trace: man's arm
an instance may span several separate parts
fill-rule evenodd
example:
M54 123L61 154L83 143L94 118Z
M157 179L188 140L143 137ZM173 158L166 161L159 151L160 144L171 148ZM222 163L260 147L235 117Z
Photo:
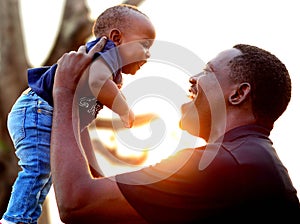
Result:
M76 86L82 73L91 61L92 55L91 50L88 55L84 53L84 49L81 48L78 53L73 52L66 54L59 60L53 90L54 108L51 143L51 168L53 179L53 183L59 210L61 219L67 223L95 223L101 221L108 223L116 223L126 221L132 223L143 223L143 220L129 204L121 193L115 181L111 178L104 178L94 179L90 174L87 161L84 155L80 138L78 111L77 107L73 107L73 103Z
M103 177L103 175L97 161L91 140L89 132L87 127L80 132L81 138L82 147L83 147L85 154L86 157L89 165L90 171L93 177Z

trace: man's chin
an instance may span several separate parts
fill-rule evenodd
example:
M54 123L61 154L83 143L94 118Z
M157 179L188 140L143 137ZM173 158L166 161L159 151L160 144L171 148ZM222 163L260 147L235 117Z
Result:
M186 131L190 133L187 127L186 129L186 125L185 127L183 120L182 122L182 119L180 119L179 124L179 128L184 131Z
M184 131L186 131L183 125L182 119L180 119L178 123L180 129Z
M182 121L181 119L179 122L179 128L184 131L185 131L194 136L199 137L199 128L191 128L195 126L193 125L188 125L183 122Z

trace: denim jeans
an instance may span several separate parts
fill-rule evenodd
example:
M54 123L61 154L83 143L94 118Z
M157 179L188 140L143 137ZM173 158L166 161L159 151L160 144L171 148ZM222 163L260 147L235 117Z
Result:
M31 90L25 94L23 93L17 100L8 116L8 129L16 150L16 155L19 160L18 164L22 169L19 173L13 187L9 203L6 211L3 217L5 220L13 222L36 223L41 214L42 209L42 205L49 191L51 185L50 162L50 139L51 133L53 108L45 101Z

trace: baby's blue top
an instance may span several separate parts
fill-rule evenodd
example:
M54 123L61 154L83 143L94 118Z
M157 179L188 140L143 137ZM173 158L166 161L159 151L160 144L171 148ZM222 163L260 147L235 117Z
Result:
M31 89L38 95L42 98L49 103L49 105L53 106L53 97L52 93L55 73L58 64L53 64L55 65L36 68L28 69L28 84ZM116 84L122 84L121 65L121 59L118 51L113 41L108 40L105 46L101 52L94 53L94 60L99 57L100 57L105 61L112 72L113 79ZM88 52L99 40L99 38L86 44L87 50Z

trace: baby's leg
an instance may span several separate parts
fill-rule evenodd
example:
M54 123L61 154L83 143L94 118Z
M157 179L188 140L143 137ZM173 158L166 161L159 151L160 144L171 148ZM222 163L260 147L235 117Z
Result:
M6 220L14 222L35 223L41 214L41 206L46 196L41 197L42 188L44 195L48 193L50 186L49 182L50 174L50 140L52 120L52 114L53 108L46 102L39 97L34 92L30 91L19 98L15 104L8 118L8 128L16 150L16 154L19 159L19 164L22 169L19 173L17 178L14 184L13 189L7 210L3 217Z

